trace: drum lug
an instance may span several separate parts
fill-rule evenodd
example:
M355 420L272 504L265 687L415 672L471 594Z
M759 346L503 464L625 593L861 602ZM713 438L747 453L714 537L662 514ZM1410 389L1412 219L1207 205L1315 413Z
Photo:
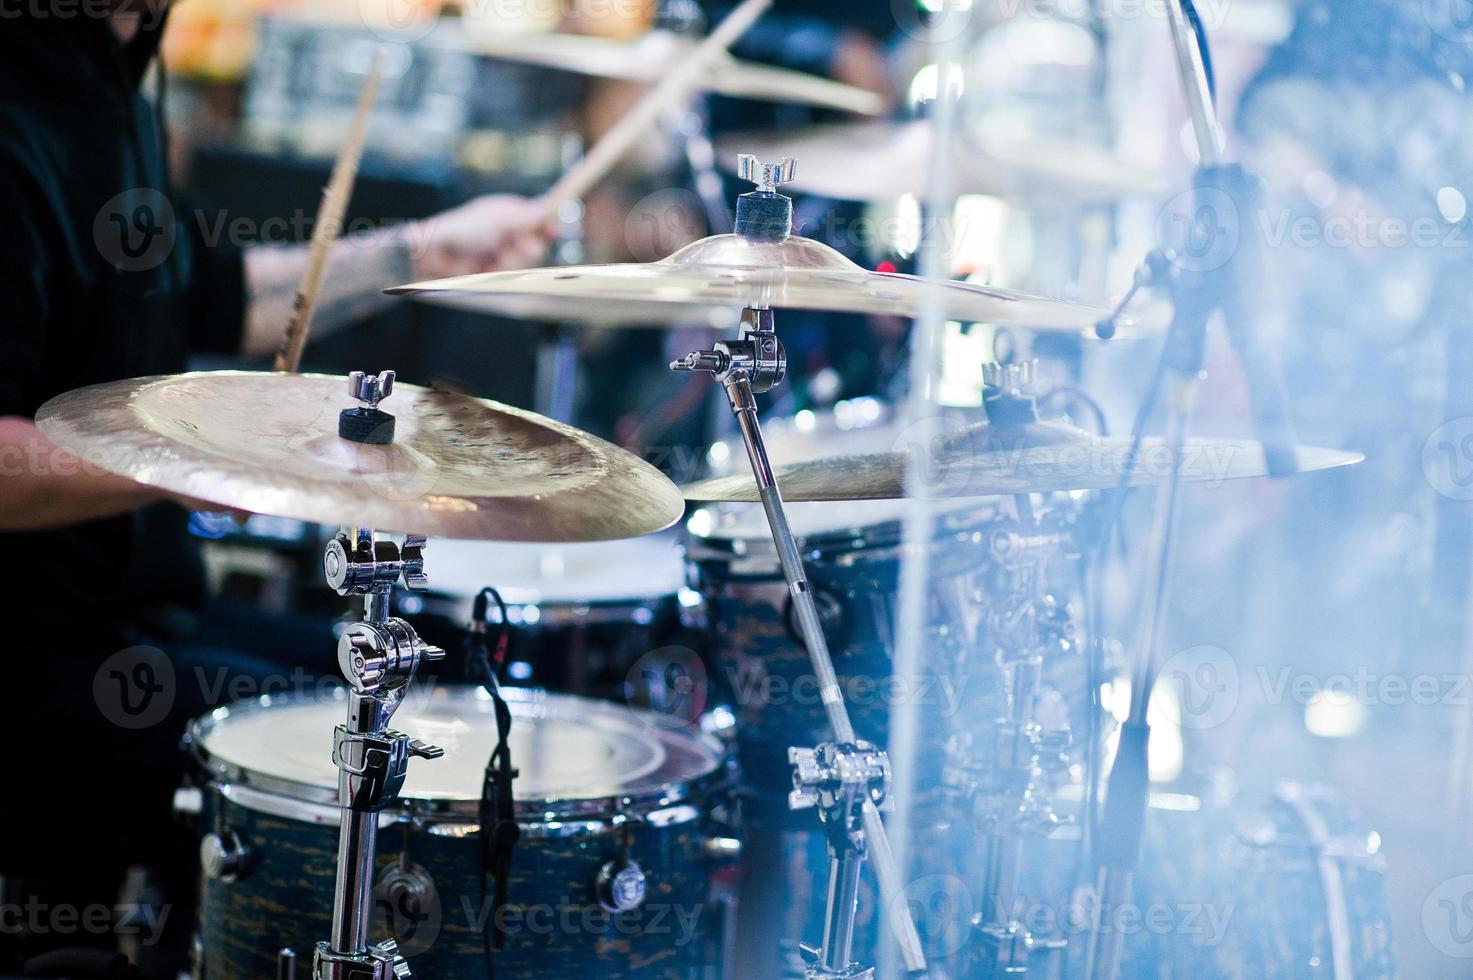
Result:
M206 878L231 884L241 880L249 874L252 853L233 829L224 828L218 832L206 835L201 841L199 855L202 868Z
M606 911L612 913L628 912L639 908L645 901L648 885L646 874L635 861L626 858L607 862L600 870L595 885L595 892L600 906Z

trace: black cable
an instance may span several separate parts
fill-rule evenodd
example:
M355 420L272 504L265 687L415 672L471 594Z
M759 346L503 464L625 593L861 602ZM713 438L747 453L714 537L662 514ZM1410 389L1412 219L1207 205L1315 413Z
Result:
M505 662L510 640L510 622L507 605L497 589L486 587L478 593L473 603L473 613L467 638L465 670L468 676L484 687L492 699L498 738L485 768L478 810L483 909L489 904L489 920L481 931L488 980L494 980L493 952L505 948L506 937L499 912L507 905L512 851L520 838L520 828L516 820L512 783L519 773L512 765L509 740L513 721L509 706L502 695L498 672ZM486 641L486 617L491 600L495 602L500 617L498 637L494 649Z

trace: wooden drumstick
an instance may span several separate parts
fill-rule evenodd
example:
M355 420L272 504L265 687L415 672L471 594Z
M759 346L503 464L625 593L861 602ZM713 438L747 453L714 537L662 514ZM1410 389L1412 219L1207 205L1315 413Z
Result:
M564 203L581 197L602 179L633 145L656 121L661 113L687 96L696 85L701 73L755 23L771 4L772 0L746 0L729 15L704 39L680 61L609 130L576 165L564 174L542 198L544 218L551 218Z
M370 66L363 83L347 139L339 153L324 191L316 225L313 231L306 267L294 299L292 311L274 362L276 372L298 372L328 254L340 235L364 149L369 119L382 75L382 52L375 48Z

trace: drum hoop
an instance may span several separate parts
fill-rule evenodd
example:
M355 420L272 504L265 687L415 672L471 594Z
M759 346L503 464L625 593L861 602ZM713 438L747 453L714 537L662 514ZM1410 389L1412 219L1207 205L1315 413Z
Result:
M515 805L519 823L534 825L567 820L593 824L612 819L636 819L718 792L731 782L733 762L730 749L710 733L671 729L652 719L652 730L675 734L708 751L717 761L710 771L682 780L666 782L624 795L586 798L518 798ZM192 721L185 739L186 751L206 782L214 786L230 786L237 795L254 790L278 800L294 801L306 807L339 808L338 789L302 781L227 762L212 755L205 744L206 738L229 718L299 701L314 703L321 699L273 694L223 707ZM479 800L400 798L384 812L390 823L474 823L478 815ZM508 702L534 704L576 697L525 688L504 688ZM333 688L333 703L346 699L346 689ZM309 823L315 811L303 809ZM649 714L629 707L635 714Z
M524 839L543 840L608 835L633 822L661 829L691 823L701 818L705 811L693 802L683 802L642 813L632 820L627 815L617 815L604 819L517 820ZM306 800L250 785L217 781L211 788L223 799L245 810L316 826L335 828L341 826L341 809L337 804ZM420 827L433 836L460 838L479 838L480 823L464 820L462 813L438 817L419 812L417 807L387 809L378 816L379 830L406 824Z

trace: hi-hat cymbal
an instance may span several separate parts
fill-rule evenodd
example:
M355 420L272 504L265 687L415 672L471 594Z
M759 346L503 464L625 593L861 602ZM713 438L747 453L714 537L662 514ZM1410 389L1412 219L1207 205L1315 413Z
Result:
M926 199L936 146L930 120L838 124L813 128L798 136L775 132L732 135L718 143L718 160L736 160L736 152L755 154L763 159L793 158L802 161L790 188L841 200L887 202L907 194ZM1111 202L1133 196L1157 194L1164 188L1161 176L1124 160L1106 149L1088 143L1032 137L1020 138L993 134L966 141L958 140L954 153L953 192L1013 198L1035 206Z
M561 267L473 275L411 284L386 291L457 308L515 317L555 320L576 319L595 324L666 326L672 323L707 323L719 329L735 322L734 312L747 306L838 311L917 318L933 294L939 298L946 318L1039 330L1092 332L1104 311L971 282L926 280L916 276L867 271L827 245L795 235L778 242L756 242L734 235L720 235L698 241L655 263ZM1127 334L1132 326L1127 320L1120 331Z
M344 377L213 371L100 384L63 394L42 405L36 422L48 439L94 466L176 494L230 508L315 522L456 538L540 542L578 542L633 537L666 528L681 516L684 505L674 485L654 468L621 449L574 428L522 410L453 392L399 384L381 407L396 418L394 441L383 446L353 442L338 436L339 410L356 407Z
M774 461L774 472L785 499L792 501L832 501L906 498L906 472L916 472L918 487L913 495L932 498L976 497L1024 493L1114 489L1125 469L1130 439L1102 439L1066 424L1038 422L1009 426L975 425L962 428L938 442L935 452L923 452L902 433L897 444L873 453L785 463ZM1187 440L1181 460L1181 479L1187 483L1206 484L1268 475L1261 444L1247 439L1195 438ZM761 500L751 475L714 478L682 487L686 500L700 502L753 502ZM1170 473L1172 455L1160 439L1146 439L1131 473L1130 485L1152 484ZM1361 462L1361 454L1313 447L1298 448L1301 471L1322 470Z
M561 33L505 33L473 37L468 43L477 53L504 60L611 79L640 82L656 82L698 43L667 31L654 31L630 40ZM880 115L885 109L884 99L873 92L817 76L745 61L723 54L699 77L700 89L730 96L835 109L863 115Z

